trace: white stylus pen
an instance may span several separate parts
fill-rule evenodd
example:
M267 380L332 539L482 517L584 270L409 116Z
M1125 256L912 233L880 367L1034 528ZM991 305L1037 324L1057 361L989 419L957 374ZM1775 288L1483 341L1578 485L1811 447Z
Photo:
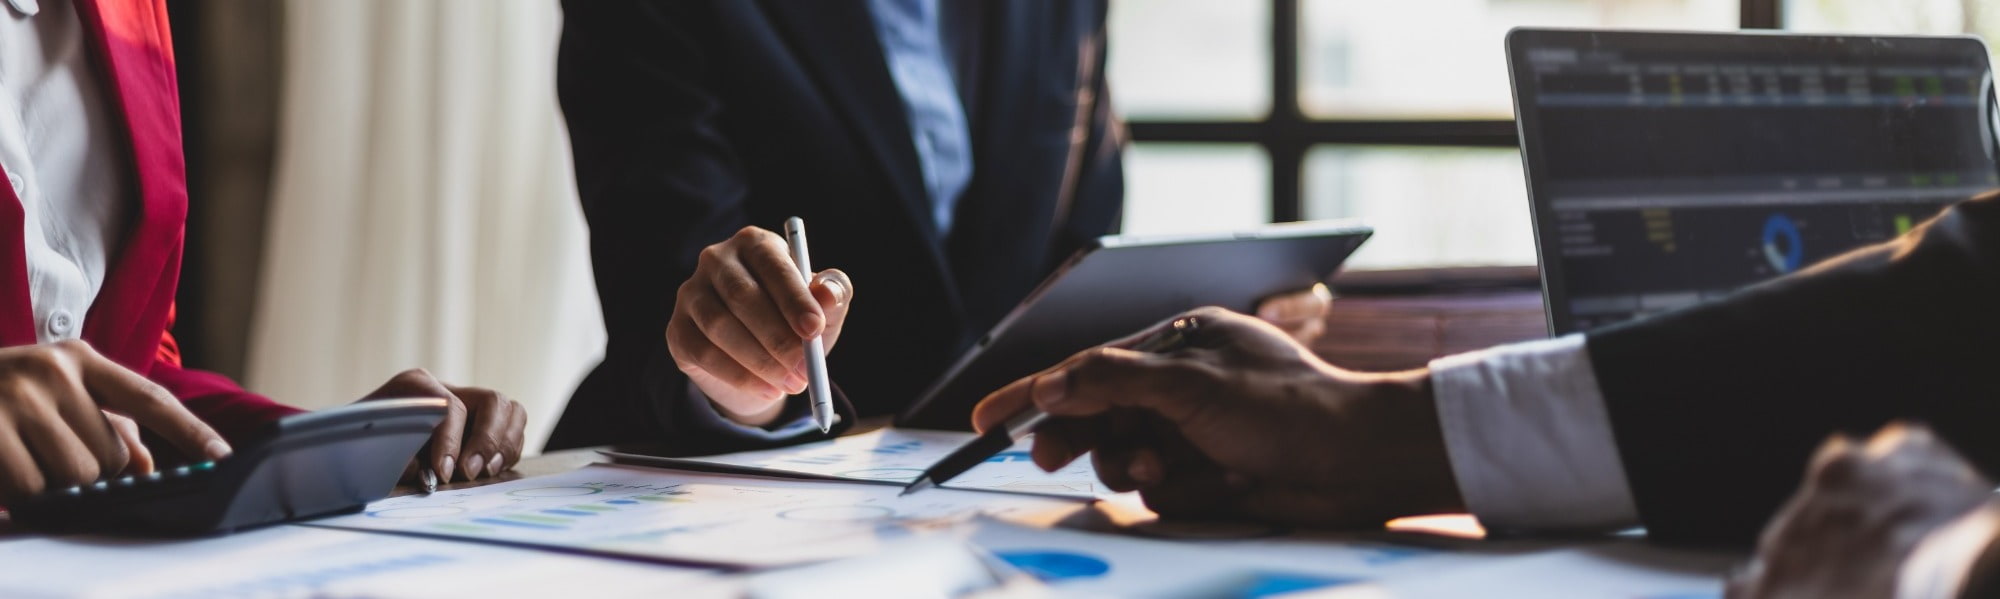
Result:
M806 353L809 380L808 386L813 418L823 434L829 431L835 415L826 365L823 336L815 336L807 342ZM812 272L803 219L791 216L785 223L784 228L793 259L802 281L810 287Z

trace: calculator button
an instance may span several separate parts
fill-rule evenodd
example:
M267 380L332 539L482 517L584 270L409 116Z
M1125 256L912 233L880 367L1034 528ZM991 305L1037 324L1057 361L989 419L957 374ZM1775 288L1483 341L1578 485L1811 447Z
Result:
M212 470L216 467L216 463L213 461L207 461L194 464L192 466L195 471L207 471Z
M107 490L109 485L104 481L97 481L90 486L90 490L97 492L103 492Z
M132 476L126 476L113 481L114 485L120 488L131 488L135 483L135 478Z
M157 482L162 480L162 473L158 471L153 471L144 475L144 479L148 482Z
M69 497L77 497L81 495L83 490L81 486L72 486L63 490L63 494Z
M175 468L172 472L175 477L185 477L189 475L191 471L188 466L182 466Z

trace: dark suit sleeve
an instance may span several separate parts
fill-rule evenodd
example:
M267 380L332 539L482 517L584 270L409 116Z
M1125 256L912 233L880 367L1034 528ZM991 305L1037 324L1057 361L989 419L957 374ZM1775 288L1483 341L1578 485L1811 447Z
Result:
M748 224L744 203L748 187L735 151L721 127L722 102L714 91L719 75L711 68L702 24L716 22L705 2L643 2L624 0L567 0L558 59L558 94L570 135L580 196L589 229L594 273L609 339L603 364L580 386L550 442L551 447L628 442L662 442L691 451L724 451L746 445L727 430L704 426L687 411L710 408L692 404L685 376L678 371L665 347L664 332L680 284L692 276L699 251Z
M1641 518L1654 539L1670 542L1746 545L1799 483L1811 452L1832 432L1864 436L1895 418L1927 422L1990 477L2000 472L2000 284L2000 197L1989 194L1962 203L1896 240L1861 249L1796 274L1750 288L1723 300L1590 333L1587 344Z
M1085 42L1095 55L1085 59L1083 72L1088 81L1084 88L1090 92L1081 99L1079 110L1086 115L1089 133L1078 152L1073 153L1078 163L1074 169L1078 178L1074 185L1068 186L1070 207L1065 225L1055 232L1058 251L1050 252L1050 259L1059 262L1068 258L1070 253L1103 235L1120 230L1124 192L1124 176L1121 159L1128 140L1124 123L1117 115L1105 74L1107 63L1107 29L1108 3L1088 3L1078 10L1094 10L1096 27ZM1087 198L1110 198L1114 201L1083 201Z

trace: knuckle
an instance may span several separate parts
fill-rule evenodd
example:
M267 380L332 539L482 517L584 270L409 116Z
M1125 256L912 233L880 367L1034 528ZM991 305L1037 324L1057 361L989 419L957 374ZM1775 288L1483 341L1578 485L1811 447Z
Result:
M121 447L112 448L116 450L108 452L99 456L97 464L101 473L116 473L124 471L130 462L130 454Z
M766 229L755 226L746 226L738 230L735 237L743 243L752 244L764 244L774 242L782 242L781 238L776 234Z
M37 348L24 354L16 361L15 366L18 372L34 376L52 376L67 373L69 361L67 350L57 347L52 348Z
M713 296L706 294L701 294L688 298L685 303L688 316L693 319L695 324L712 324L726 315L727 311L720 301Z
M398 383L405 384L420 384L429 382L435 379L433 376L426 368L411 368L400 372L393 376L391 380Z
M779 330L773 329L760 334L761 342L775 354L785 356L802 351L804 342L796 335L787 330Z
M98 480L104 472L96 459L80 458L71 466L70 479L65 482L72 485L85 483Z
M738 302L746 302L757 299L761 289L756 282L745 276L726 276L716 282L717 289L726 297Z
M476 397L483 409L495 412L500 412L506 409L506 405L510 402L506 398L496 391L482 388L477 390Z
M724 261L726 251L723 244L715 244L704 247L697 255L697 265L698 269L704 269L711 268Z
M726 363L729 359L728 355L722 350L712 344L703 344L690 350L691 358L690 362L711 372L715 372L719 370L716 366Z

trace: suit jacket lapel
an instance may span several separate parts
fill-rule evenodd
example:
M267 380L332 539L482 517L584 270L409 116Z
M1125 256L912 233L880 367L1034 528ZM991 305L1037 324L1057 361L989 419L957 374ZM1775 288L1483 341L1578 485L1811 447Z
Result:
M921 184L921 169L912 140L905 107L889 70L865 0L808 0L791 2L766 0L762 7L793 44L794 52L814 75L818 88L836 108L849 116L853 134L874 154L909 216L933 247L940 247L938 230L930 212L930 202Z
M4 196L4 206L0 206L0 228L12 233L13 243L0 247L0 279L7 283L6 291L0 291L0 345L13 346L33 344L37 341L33 316L23 234L25 227L23 206L11 185L0 185L0 196Z
M84 336L102 353L129 367L141 367L151 360L160 341L176 289L182 249L187 202L178 92L164 0L81 0L76 4L87 31L95 37L97 56L105 70L104 89L120 112L130 138L129 150L139 204L132 228L113 258L111 269L86 321Z

